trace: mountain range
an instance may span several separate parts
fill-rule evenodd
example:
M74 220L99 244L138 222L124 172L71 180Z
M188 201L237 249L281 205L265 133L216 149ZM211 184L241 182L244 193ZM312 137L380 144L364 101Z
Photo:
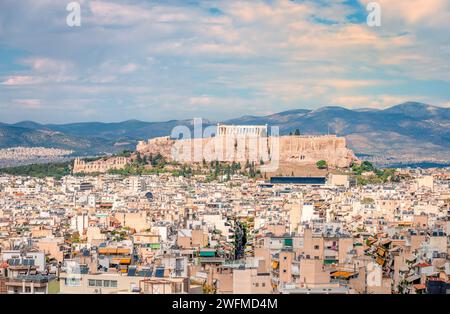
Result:
M347 109L342 107L328 106L313 110L301 109L291 110L264 116L246 116L219 122L226 124L260 125L279 126L281 135L292 133L297 129L304 135L334 134L346 137L349 146L356 154L384 162L419 161L450 162L450 109L416 102L408 102L385 109ZM31 121L24 121L12 124L0 123L0 148L21 146L30 147L38 146L71 149L78 155L96 155L113 153L126 149L134 149L137 141L156 137L169 135L172 129L178 125L185 125L192 129L192 120L174 120L163 122L147 122L136 120L129 120L124 122L112 123L91 122L62 124L41 124ZM218 122L203 121L204 126L213 125Z

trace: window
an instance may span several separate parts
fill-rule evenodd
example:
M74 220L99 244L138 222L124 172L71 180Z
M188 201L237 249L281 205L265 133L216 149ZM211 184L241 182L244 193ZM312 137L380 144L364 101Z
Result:
M319 245L315 245L314 248L315 250L319 250L320 246Z
M102 285L102 280L96 280L96 285L97 287L101 287Z
M106 287L110 287L110 281L108 280L104 280L103 282L103 286Z
M286 273L286 269L283 269L283 273Z
M262 283L261 286L264 287L265 287L265 283Z
M259 287L259 283L255 283L255 287Z
M319 259L319 256L314 256L314 259L317 260Z
M113 280L111 282L111 287L116 288L117 286L117 281Z
M88 285L91 287L95 286L95 280L89 279L88 281Z
M65 285L68 286L80 286L80 278L65 278L64 281Z

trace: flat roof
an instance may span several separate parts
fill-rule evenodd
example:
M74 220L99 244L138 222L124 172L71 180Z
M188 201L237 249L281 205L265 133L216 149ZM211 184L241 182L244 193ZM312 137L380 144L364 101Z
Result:
M326 183L326 177L294 177L296 176L286 177L276 176L270 178L270 183L282 183L287 184L285 183L298 184L305 184L318 185L322 185Z

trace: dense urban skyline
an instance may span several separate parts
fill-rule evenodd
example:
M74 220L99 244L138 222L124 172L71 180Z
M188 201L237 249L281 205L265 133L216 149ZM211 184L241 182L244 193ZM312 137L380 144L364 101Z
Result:
M113 294L112 307L160 308L179 311L255 310L287 312L293 304L318 303L308 295L411 294L450 294L450 39L450 2L446 0L101 0L0 0L0 294ZM328 297L329 309L367 309L367 300ZM28 301L32 309L52 306L64 310L72 300L64 301L60 296L43 305ZM143 306L118 299L124 295L139 295Z

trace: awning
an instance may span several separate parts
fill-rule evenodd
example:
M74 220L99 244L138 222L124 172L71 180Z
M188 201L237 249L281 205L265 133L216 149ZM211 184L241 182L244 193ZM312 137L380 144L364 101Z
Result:
M341 271L337 271L333 273L332 272L331 277L338 278L339 278L339 277L348 279L350 277L355 275L357 273L353 272Z
M278 267L278 261L273 261L272 264L272 269L277 269Z
M131 258L114 258L113 257L112 262L120 264L131 264Z

